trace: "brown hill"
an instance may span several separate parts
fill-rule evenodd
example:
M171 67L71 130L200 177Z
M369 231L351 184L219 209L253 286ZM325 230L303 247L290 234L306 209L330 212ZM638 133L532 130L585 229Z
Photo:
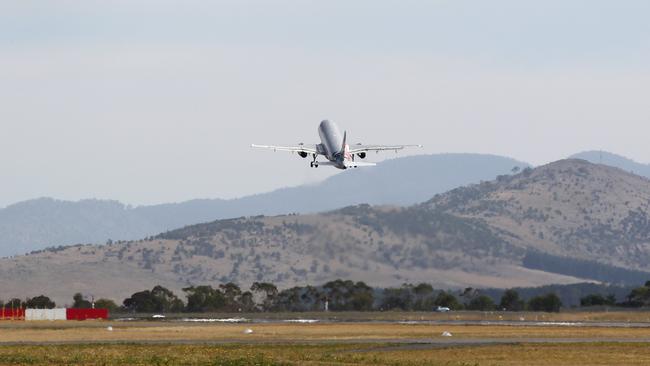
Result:
M33 254L0 260L1 292L3 298L31 296L46 293L64 304L76 292L120 300L134 292L160 284L177 291L190 284L216 284L232 280L246 286L255 281L271 281L282 287L320 283L337 278L350 278L378 286L424 281L439 287L505 287L578 282L591 277L560 274L526 268L521 263L530 249L542 252L646 269L649 242L647 218L650 189L650 181L616 169L575 160L567 160L474 186L460 188L435 197L427 203L409 208L356 206L317 215L293 215L232 219L191 226L144 240L97 246L78 246L41 251Z
M458 217L478 219L489 225L499 237L518 248L530 248L549 253L597 261L630 268L648 270L650 261L650 223L648 216L650 209L650 181L645 178L603 165L595 165L582 160L564 160L534 169L528 169L516 176L503 176L495 181L473 186L459 188L445 194L436 196L425 205L434 210L441 210Z

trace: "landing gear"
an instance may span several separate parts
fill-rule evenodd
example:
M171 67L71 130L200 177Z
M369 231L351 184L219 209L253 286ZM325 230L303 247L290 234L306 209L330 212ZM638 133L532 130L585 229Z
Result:
M311 167L314 168L318 168L318 164L319 165L317 161L316 160L317 156L316 154L312 154L313 158L313 160L310 164Z

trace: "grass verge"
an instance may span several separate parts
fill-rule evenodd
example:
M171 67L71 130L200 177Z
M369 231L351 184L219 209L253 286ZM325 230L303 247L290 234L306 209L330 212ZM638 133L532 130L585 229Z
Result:
M0 347L0 365L6 365L141 365L219 365L238 366L305 365L429 365L433 366L506 365L646 365L650 364L650 348L645 344L619 343L569 344L551 344L523 344L480 346L451 346L414 349L412 345L368 344L292 345L284 344L260 345L145 345L131 344L109 345L7 346Z

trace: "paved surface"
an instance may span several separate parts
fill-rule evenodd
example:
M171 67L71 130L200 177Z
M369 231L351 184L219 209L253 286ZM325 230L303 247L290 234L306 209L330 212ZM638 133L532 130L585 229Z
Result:
M615 337L619 334L626 335L626 330L621 330L616 334L609 333L610 337L591 337L591 332L587 332L585 337L563 338L520 337L494 338L472 338L433 336L428 335L423 338L372 338L358 339L340 338L275 340L271 339L250 338L240 335L227 339L185 339L157 340L138 339L120 340L81 340L59 341L55 339L42 341L0 341L0 345L54 345L77 344L206 344L214 345L243 344L337 344L345 343L368 344L377 344L380 349L423 349L447 347L498 345L530 343L548 344L622 343L646 343L650 346L650 337L646 337L648 331L640 331L640 337ZM616 328L650 328L650 323L610 322L557 322L515 321L368 321L350 322L346 324L405 324L475 326L494 326L566 328L577 327ZM88 322L0 322L0 328L12 333L12 329L49 330L72 330L76 328L105 328L109 325L128 328L177 327L210 326L200 322L186 322L171 319L166 321ZM238 325L266 323L286 323L286 320L267 320L259 322L244 321ZM323 320L315 324L335 324L339 322Z
M22 329L26 328L39 329L92 328L103 328L109 324L130 327L156 327L173 325L194 326L203 326L211 324L298 324L302 323L309 324L335 324L339 323L356 324L394 324L417 325L464 325L529 327L533 326L546 327L591 327L614 328L650 328L650 322L620 322L598 321L580 321L576 322L560 321L513 321L507 320L484 321L448 320L386 321L382 320L356 321L328 319L289 319L285 320L279 319L218 319L204 318L180 319L158 319L154 320L132 319L117 319L105 321L67 322L60 321L56 322L26 322L22 321L8 322L0 322L0 329Z
M570 322L548 321L402 321L400 322L390 322L388 323L409 324L440 325L468 325L501 326L529 326L574 327L592 327L615 328L650 328L650 323L646 322L598 322L600 321L588 322Z

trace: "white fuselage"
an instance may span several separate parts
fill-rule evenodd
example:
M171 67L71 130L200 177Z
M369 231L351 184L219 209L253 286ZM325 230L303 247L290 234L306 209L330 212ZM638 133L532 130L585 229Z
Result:
M347 153L348 147L344 145L344 139L341 135L337 125L335 123L328 120L323 120L318 127L318 132L320 137L321 143L318 147L321 153L339 169L346 169L344 162L345 158L350 158Z

